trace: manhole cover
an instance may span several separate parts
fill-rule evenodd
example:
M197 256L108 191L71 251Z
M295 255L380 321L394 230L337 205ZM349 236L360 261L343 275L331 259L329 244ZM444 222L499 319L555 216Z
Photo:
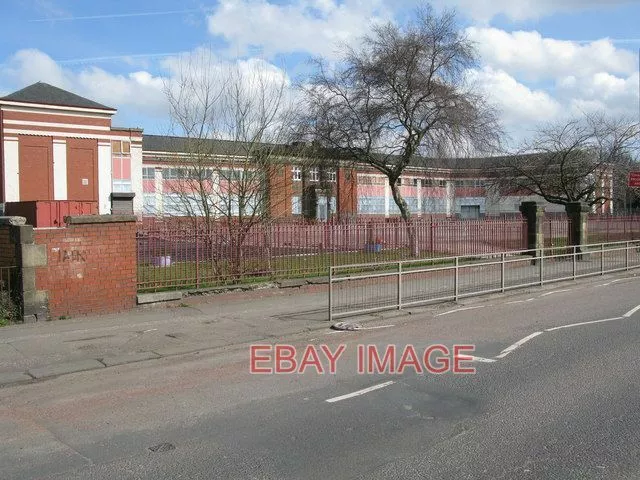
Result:
M162 443L151 447L149 447L149 450L155 453L161 453L173 450L176 448L173 444L169 443Z
M339 322L332 325L331 328L335 330L349 331L353 331L361 329L362 327L360 324L348 322Z

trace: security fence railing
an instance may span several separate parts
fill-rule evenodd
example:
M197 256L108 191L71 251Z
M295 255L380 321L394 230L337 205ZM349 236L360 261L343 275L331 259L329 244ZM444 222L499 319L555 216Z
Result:
M14 277L17 271L17 267L13 266L2 266L0 269L0 292L12 292L12 279L14 283L15 281Z
M486 254L362 264L335 266L329 267L329 321L337 318L385 310L397 309L445 301L456 301L462 298L545 284L555 282L640 268L640 240L632 241L546 248L537 251L525 250Z
M236 222L214 221L192 218L145 219L138 224L137 241L138 287L139 291L154 291L166 289L194 289L278 279L324 276L331 265L392 261L415 258L416 250L420 258L516 250L526 247L526 221L520 217L475 220L428 218L413 219L408 225L402 221L370 220L358 219L342 223L332 222L325 223L284 221L262 222L243 229ZM412 244L410 232L413 232L414 250Z

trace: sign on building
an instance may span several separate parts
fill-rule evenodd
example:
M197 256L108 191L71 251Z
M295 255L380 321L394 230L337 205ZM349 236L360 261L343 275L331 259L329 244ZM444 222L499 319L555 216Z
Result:
M633 187L640 188L640 172L630 172L629 174L628 185L629 187Z

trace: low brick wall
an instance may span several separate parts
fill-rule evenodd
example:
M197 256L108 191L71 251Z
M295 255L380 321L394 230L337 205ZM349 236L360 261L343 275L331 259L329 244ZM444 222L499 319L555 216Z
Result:
M34 229L34 244L46 253L46 264L35 267L35 289L41 295L46 292L49 314L51 318L123 311L134 307L136 299L136 228L135 217L127 216L104 216L66 217L67 228Z

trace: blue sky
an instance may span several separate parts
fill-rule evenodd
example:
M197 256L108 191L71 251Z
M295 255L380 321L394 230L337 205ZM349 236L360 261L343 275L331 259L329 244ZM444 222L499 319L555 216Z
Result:
M0 94L6 94L41 79L120 109L114 124L143 127L149 134L165 132L168 122L161 85L172 75L170 63L181 52L186 55L207 47L220 64L255 59L270 63L291 78L305 77L309 55L334 56L336 41L352 41L365 32L370 21L402 21L418 2L385 0L211 0L155 1L4 0L0 26ZM640 46L640 1L602 0L435 0L434 7L456 6L462 26L478 45L482 64L470 74L503 112L504 125L516 138L541 121L589 109L604 109L620 115L638 116L638 50Z

